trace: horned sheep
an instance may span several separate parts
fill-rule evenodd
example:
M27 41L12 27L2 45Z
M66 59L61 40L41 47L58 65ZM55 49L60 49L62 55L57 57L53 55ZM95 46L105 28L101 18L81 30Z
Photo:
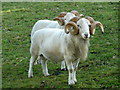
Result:
M47 62L48 60L59 61L65 60L68 69L69 75L68 80L68 84L71 85L75 84L77 81L76 76L76 72L78 65L81 60L85 60L87 58L89 43L89 39L90 35L89 31L89 27L91 24L88 19L82 18L78 20L77 23L72 22L72 21L67 23L65 26L65 29L51 28L46 28L36 31L31 39L31 45L30 49L31 57L29 66L28 77L32 77L33 75L33 69L32 71L33 65L37 57L40 56L43 72L44 75L47 76L49 75L47 67ZM69 32L65 33L68 29Z

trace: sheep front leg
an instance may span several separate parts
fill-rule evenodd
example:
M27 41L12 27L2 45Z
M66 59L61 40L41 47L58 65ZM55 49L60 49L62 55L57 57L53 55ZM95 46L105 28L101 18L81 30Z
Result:
M29 66L28 76L29 78L33 77L33 68L32 70L33 66L33 65L37 57L38 56L31 56Z
M76 76L76 72L78 68L78 66L80 59L78 59L78 60L73 62L74 70L74 74L73 78L74 76L74 81L77 82Z
M68 69L69 74L68 81L69 86L70 85L74 85L75 84L74 77L74 68L72 62L66 60L66 64Z

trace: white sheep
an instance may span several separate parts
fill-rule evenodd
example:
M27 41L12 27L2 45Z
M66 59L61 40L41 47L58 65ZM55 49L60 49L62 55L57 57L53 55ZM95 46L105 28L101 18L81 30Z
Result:
M40 29L47 28L58 28L63 29L65 24L69 22L73 17L78 16L81 18L81 17L85 15L81 14L80 14L75 10L70 11L72 12L62 12L58 15L59 16L53 19L58 21L46 20L38 20L33 27L31 34L31 38L35 32L36 31Z
M34 25L32 29L31 36L32 37L37 30L45 28L62 28L62 25L61 27L57 21L47 20L38 20Z
M58 28L63 29L66 23L70 21L74 16L75 18L75 12L74 14L72 13L71 13L67 12L69 13L63 12L62 12L58 15L59 16L53 19L58 21L46 20L38 20L33 27L31 34L31 38L32 38L35 32L40 29L47 28ZM66 62L62 61L61 66L61 70L65 70L66 66L65 68L65 63ZM39 62L40 62L39 58L38 61ZM37 60L36 63L34 64L37 64ZM80 15L80 17L81 17L81 16Z
M69 73L68 82L69 86L70 85L76 84L74 83L77 82L76 75L76 71L80 60L85 60L87 58L89 43L89 36L90 38L89 27L90 23L87 19L83 18L79 20L78 19L77 23L71 22L67 23L65 27L65 32L63 29L47 28L46 28L36 31L32 38L31 42L31 46L30 49L31 57L29 66L28 77L33 77L33 69L32 71L33 65L38 56L40 56L43 72L44 75L47 76L49 75L47 67L47 60L52 60L57 62L63 60L65 60ZM70 33L65 33L68 28L69 32Z

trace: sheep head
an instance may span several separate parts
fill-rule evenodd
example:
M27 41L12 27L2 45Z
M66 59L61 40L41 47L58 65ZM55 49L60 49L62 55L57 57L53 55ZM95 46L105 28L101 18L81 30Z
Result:
M84 18L82 18L78 20L77 23L71 21L66 24L65 27L65 32L67 35L70 31L70 34L74 35L78 35L78 34L84 39L88 39L90 36L89 29L89 25L91 25L91 23L89 22L90 21Z
M101 28L101 32L104 33L104 31L103 24L101 22L97 21L95 21L92 17L88 16L86 16L86 20L87 18L89 20L91 24L90 29L90 34L93 35L95 34L95 30L96 26L99 26Z

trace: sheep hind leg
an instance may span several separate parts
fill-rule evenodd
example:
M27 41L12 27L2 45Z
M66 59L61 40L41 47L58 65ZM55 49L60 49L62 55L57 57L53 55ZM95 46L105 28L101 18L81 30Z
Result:
M61 71L66 71L65 61L62 61L61 64Z
M34 77L33 76L33 66L35 61L37 57L38 56L32 55L34 56L31 56L29 65L28 78Z
M40 55L40 56L42 67L43 72L44 76L49 76L51 74L48 73L47 62L47 61L43 55Z
M37 59L34 64L34 65L41 64L41 61L39 55Z

